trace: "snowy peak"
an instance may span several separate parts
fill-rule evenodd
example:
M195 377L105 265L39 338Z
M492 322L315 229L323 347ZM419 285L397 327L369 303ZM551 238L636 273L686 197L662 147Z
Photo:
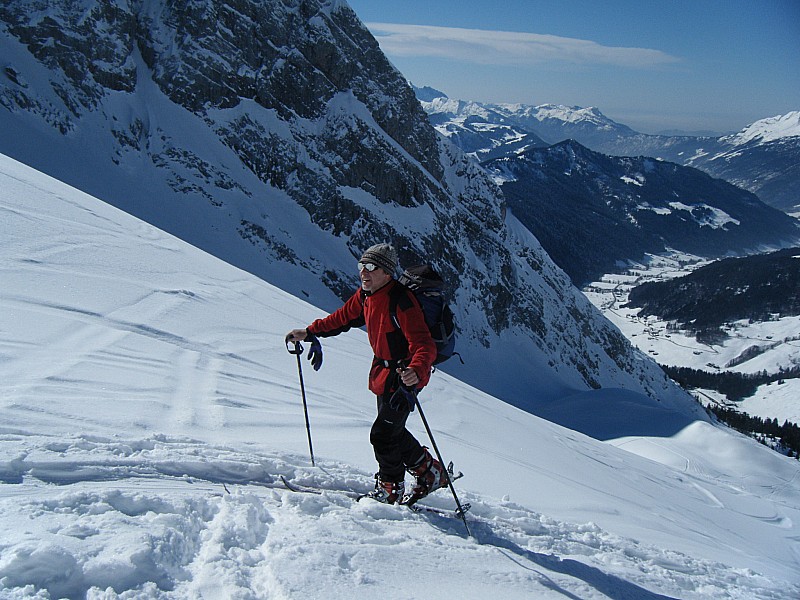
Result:
M794 111L786 114L763 119L755 122L744 128L740 132L720 138L723 142L734 145L744 145L752 142L759 143L764 143L792 137L800 137L800 111Z
M438 96L430 101L420 101L435 129L476 161L483 161L510 153L518 154L529 148L547 146L546 142L527 128L516 123L499 104L495 106Z
M468 118L482 118L490 122L500 122L523 129L539 136L551 143L559 142L570 138L579 138L584 135L600 132L621 135L633 135L637 132L606 117L598 108L545 104L535 106L517 103L486 103L453 99L443 96L436 98L423 97L418 93L422 106L435 123L441 123L446 119L458 121Z
M603 130L611 131L628 128L608 118L598 109L594 107L583 107L552 104L543 104L532 108L521 105L500 105L508 108L511 112L533 117L542 122L553 121L574 125L578 124L591 125Z
M480 117L490 121L499 121L502 115L481 103L448 98L449 97L438 97L428 101L421 101L422 106L430 116L438 117L440 115L444 115L455 120L463 122L464 119L472 117Z

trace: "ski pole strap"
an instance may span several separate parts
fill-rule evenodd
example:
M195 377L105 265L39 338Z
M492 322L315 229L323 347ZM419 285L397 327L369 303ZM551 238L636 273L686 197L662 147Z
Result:
M286 336L285 342L287 350L290 354L297 355L301 355L303 352L303 347L299 341L292 341L289 335ZM294 349L289 345L293 343L294 345Z

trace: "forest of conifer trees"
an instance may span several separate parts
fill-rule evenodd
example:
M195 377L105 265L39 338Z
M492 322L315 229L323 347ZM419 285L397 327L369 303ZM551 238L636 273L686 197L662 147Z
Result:
M733 408L716 405L710 405L709 410L721 421L740 432L755 438L779 451L794 457L800 459L800 426L787 420L781 426L776 419L765 419L748 415Z
M669 377L688 390L699 388L716 390L725 395L729 401L740 401L753 395L759 386L774 383L780 384L787 379L800 378L800 366L789 369L782 369L776 373L767 373L766 371L750 374L730 371L712 372L695 369L688 367L675 367L661 365Z

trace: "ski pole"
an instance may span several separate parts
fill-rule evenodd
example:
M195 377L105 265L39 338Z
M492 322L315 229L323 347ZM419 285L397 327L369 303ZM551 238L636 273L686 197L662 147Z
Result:
M439 450L421 406L416 389L411 389L415 402L416 406L434 450L441 465L446 465ZM461 518L465 526L468 536L473 537L466 519L465 512L456 493L451 477L448 475L448 485L453 496L457 507L457 513Z
M315 462L312 444L310 425L307 406L301 362L300 357L303 352L303 347L299 341L294 341L294 350L290 346L290 340L287 335L286 342L287 351L291 354L296 355L304 413L308 439L309 448L312 466L315 466Z

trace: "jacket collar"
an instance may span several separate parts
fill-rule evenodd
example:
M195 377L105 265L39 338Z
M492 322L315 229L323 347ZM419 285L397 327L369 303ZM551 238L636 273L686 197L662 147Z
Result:
M393 287L396 285L397 281L395 278L391 278L386 284L377 290L370 292L367 291L362 288L362 292L365 297L369 297L375 295L386 293Z

